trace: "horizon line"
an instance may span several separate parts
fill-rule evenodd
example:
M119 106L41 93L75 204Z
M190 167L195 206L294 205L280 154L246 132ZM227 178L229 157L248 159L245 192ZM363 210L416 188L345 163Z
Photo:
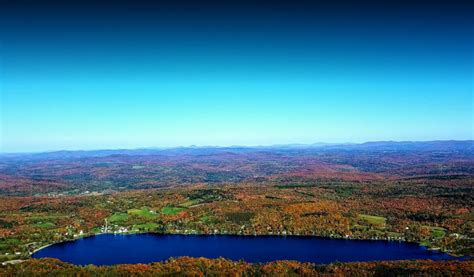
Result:
M42 154L60 152L82 152L105 151L114 151L127 150L131 151L138 150L166 150L182 148L251 148L255 148L295 146L317 146L322 147L326 146L347 145L359 145L371 143L380 143L384 142L397 143L418 143L441 142L474 142L474 139L442 139L436 140L379 140L359 142L325 142L303 143L293 142L295 143L290 143L250 145L241 145L237 144L233 145L197 145L193 144L189 145L167 146L150 146L123 148L118 147L116 148L102 148L80 149L63 149L31 151L18 151L8 152L0 151L0 155L31 154Z

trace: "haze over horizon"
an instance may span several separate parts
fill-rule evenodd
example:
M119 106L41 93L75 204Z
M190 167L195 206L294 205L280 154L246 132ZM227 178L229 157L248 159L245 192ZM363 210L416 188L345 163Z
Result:
M0 29L0 152L36 152L56 150L78 150L181 146L186 145L241 146L325 142L332 143L378 141L472 140L474 136L473 87L474 35L473 4L466 1L360 1L356 4L349 1L322 2L318 1L145 1L22 1L0 3L0 23L8 28Z
M263 148L265 149L274 148L298 147L296 148L306 149L314 147L333 147L356 146L370 144L391 144L396 145L396 144L419 143L448 143L452 142L457 143L465 143L463 142L471 143L474 148L474 140L437 140L415 141L398 141L388 140L386 141L376 141L354 142L339 142L329 143L325 142L303 143L270 144L255 145L251 144L245 145L195 145L194 144L188 145L160 146L123 147L93 148L88 148L48 149L33 151L15 151L17 152L0 151L0 155L33 154L38 154L60 152L64 151L67 152L78 152L85 151L83 152L106 151L123 151L152 150L165 150L185 148L203 148L201 149L219 148L223 149L230 148Z

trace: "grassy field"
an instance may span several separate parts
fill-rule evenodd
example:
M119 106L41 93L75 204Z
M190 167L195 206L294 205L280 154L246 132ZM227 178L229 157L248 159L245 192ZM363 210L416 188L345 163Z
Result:
M116 213L109 217L109 222L112 223L122 222L127 220L128 218L128 214L124 213Z
M438 238L442 238L444 237L446 233L446 229L445 229L441 227L423 226L431 231L431 235L434 237Z
M50 222L39 222L34 225L41 228L52 228L56 226L54 223Z
M386 224L386 219L385 217L369 215L361 214L359 214L358 217L361 220L371 225L372 225L376 226L374 227L385 228Z
M147 218L153 218L157 217L156 213L155 212L150 210L150 209L146 207L142 207L141 209L132 209L128 210L128 214L131 215L135 215Z
M152 231L156 230L159 226L158 224L154 223L145 223L141 224L137 224L133 226L132 230L143 231Z
M26 219L36 227L48 229L48 228L52 228L56 227L57 220L62 217L65 217L63 216L50 215L47 215L43 216L31 216Z
M163 214L168 215L175 215L187 209L183 207L179 207L169 206L167 207L165 207L161 210Z

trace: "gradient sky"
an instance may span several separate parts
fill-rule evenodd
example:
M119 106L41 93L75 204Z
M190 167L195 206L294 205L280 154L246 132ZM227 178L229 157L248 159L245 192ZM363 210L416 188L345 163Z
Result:
M314 1L50 1L2 1L0 5L0 152L14 152L71 149L122 148L191 145L261 145L287 143L340 142L357 142L383 140L473 139L474 35L474 6L466 1L403 1L330 1L332 4Z

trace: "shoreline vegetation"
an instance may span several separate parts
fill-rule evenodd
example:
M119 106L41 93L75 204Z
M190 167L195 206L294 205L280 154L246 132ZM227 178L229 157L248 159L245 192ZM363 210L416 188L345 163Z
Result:
M401 276L474 276L474 260L458 261L435 261L425 260L364 262L320 264L284 260L265 263L248 263L244 261L233 261L221 258L215 259L181 257L179 258L171 258L165 261L147 264L124 264L108 266L96 266L92 265L82 266L77 266L54 259L47 258L39 259L31 259L19 264L10 264L0 267L0 276L15 276L20 274L24 276L50 276L54 274L58 276L68 275L83 276L144 276L167 275L204 276L325 276L390 276L394 275Z
M68 240L57 242L52 243L45 245L33 250L33 251L30 252L30 256L39 251L43 249L53 245L62 243L66 242L70 242L74 241L78 239L81 239L79 238L76 239ZM87 236L87 237L91 237L96 235L89 235L91 236Z

